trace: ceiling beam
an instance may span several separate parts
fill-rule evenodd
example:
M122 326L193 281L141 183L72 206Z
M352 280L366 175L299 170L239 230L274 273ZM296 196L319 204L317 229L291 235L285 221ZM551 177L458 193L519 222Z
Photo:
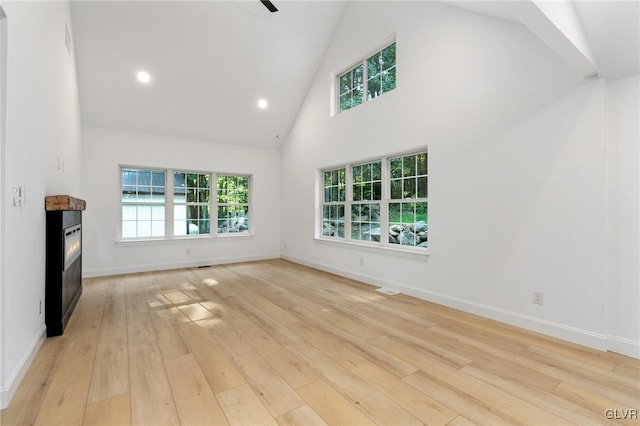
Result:
M553 50L570 65L585 77L592 77L598 75L597 67L578 16L570 0L544 1L536 0L517 2L522 5L520 20L525 25L549 47Z
M586 78L598 75L596 63L590 49L581 23L571 0L521 0L507 1L485 0L443 0L452 5L525 25L529 30L558 55L570 66Z

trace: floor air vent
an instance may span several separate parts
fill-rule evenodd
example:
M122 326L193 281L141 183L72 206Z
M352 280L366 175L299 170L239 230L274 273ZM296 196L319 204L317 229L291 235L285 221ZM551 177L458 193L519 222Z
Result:
M375 290L386 295L395 295L399 294L399 292L388 288L379 288Z

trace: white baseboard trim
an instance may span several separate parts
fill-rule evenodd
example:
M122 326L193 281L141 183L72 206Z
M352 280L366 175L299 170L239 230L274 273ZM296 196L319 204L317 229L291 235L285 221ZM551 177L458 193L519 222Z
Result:
M44 341L46 336L46 327L44 324L41 330L35 338L29 348L20 362L9 378L7 383L0 387L0 409L4 409L7 408L19 385L31 365L32 362L38 352Z
M607 337L607 350L621 354L638 359L640 359L640 342L631 340L626 338L609 335Z
M511 325L599 350L612 350L619 353L606 344L608 340L606 335L592 332L567 325L553 322L482 304L406 285L402 283L387 280L376 277L337 268L288 255L283 254L281 258L297 263L367 283L376 286L388 288L405 294L453 308L465 312L477 315ZM626 342L629 350L629 343L638 344L634 342Z
M145 272L185 268L207 266L265 260L280 258L280 253L264 255L233 257L223 258L207 259L192 261L175 262L163 264L147 264L123 266L95 269L83 269L83 278L87 278Z

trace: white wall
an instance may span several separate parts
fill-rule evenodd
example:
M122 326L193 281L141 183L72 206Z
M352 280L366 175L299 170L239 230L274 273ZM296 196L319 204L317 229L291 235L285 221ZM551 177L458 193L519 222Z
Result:
M279 257L280 214L279 177L279 155L278 151L149 135L89 127L83 127L83 195L87 202L87 209L84 214L83 249L83 272L85 276L109 275L114 274ZM248 174L253 176L250 212L254 233L252 237L241 237L198 239L144 243L139 242L117 243L120 209L119 165L140 166Z
M44 332L44 315L39 313L39 302L44 302L45 288L45 222L44 197L50 194L79 194L80 162L80 118L74 56L67 53L65 46L65 24L71 25L68 2L3 2L8 28L7 87L7 109L5 189L7 194L1 204L7 225L3 239L7 249L2 294L2 334L0 338L3 350L0 387L2 408L6 406L39 345ZM25 206L12 208L8 196L12 187L23 186L26 190ZM65 163L64 171L58 169L58 157Z
M609 143L609 203L608 222L609 252L607 302L607 321L608 349L640 358L640 172L640 76L635 76L607 82L606 90L607 135Z
M603 349L606 345L606 194L605 81L585 81L524 27L434 2L354 2L349 5L281 154L282 228L298 232L283 232L282 251L287 258L583 344ZM429 153L430 256L425 260L404 258L375 251L337 247L314 240L315 174L318 168L406 150L428 143ZM331 77L396 32L398 89L350 110L330 118L329 91ZM544 306L532 304L532 291L544 291Z

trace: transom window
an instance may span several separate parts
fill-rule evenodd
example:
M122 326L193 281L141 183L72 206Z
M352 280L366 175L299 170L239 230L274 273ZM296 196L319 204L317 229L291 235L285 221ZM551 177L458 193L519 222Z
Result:
M394 42L373 55L363 60L348 70L338 75L338 112L344 111L360 104L366 100L370 100L396 88L396 43Z
M323 183L322 194L322 216L320 234L322 238L366 243L384 247L397 247L423 249L428 247L428 189L427 149L407 154L394 155L364 163L356 163L341 167L321 170L321 178Z
M242 175L219 175L214 172L207 172L121 167L121 239L165 238L196 235L211 235L237 233L250 233L250 176Z

